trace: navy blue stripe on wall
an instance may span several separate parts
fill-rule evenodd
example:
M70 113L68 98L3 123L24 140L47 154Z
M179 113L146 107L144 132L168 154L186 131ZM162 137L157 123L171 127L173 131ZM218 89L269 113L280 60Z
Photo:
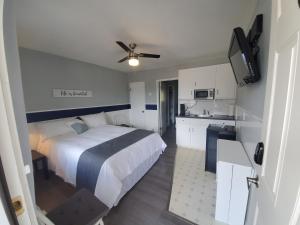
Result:
M155 104L146 104L146 110L157 110L157 105Z
M124 104L122 105L102 106L98 107L82 108L73 109L59 110L48 111L38 112L27 113L26 115L28 124L29 123L43 121L62 118L73 117L91 114L103 112L108 112L122 110L130 109L131 108L130 104Z

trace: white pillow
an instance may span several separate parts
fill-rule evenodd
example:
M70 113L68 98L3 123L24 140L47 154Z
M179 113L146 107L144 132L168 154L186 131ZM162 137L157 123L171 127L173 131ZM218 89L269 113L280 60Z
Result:
M82 116L79 117L88 125L88 126L92 128L97 127L100 125L104 125L108 124L106 118L105 113L103 112L95 114L88 115Z
M77 123L83 123L85 122L77 118L73 118L75 119L72 119L68 121L65 122L66 125L72 129L71 125L72 127L72 124Z
M40 142L45 140L49 138L64 134L73 132L73 130L69 127L66 124L67 121L69 121L69 119L59 119L61 120L56 120L43 122L36 124L37 130L40 135Z

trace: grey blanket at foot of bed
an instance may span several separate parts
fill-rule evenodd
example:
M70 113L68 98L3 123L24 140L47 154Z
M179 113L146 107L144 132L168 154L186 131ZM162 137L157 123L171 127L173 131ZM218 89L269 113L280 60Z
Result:
M94 193L96 186L97 180L102 166L105 161L110 157L123 149L152 134L154 132L150 131L137 129L133 131L98 145L91 148L83 152L80 157L77 165L76 184L77 189L85 188L89 190Z

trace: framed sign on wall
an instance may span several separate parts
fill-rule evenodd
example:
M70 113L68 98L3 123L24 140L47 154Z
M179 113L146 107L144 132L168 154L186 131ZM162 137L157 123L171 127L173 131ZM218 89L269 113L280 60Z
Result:
M53 97L93 97L92 92L91 90L75 90L59 89L53 89Z

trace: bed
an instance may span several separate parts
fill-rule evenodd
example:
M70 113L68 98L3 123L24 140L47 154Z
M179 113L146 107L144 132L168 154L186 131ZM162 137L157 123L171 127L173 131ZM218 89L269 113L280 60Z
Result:
M142 178L158 159L166 147L166 145L158 133L145 131L132 128L103 124L95 126L80 135L73 132L55 132L47 137L39 141L36 150L48 157L49 167L52 171L66 182L71 184L78 188L79 179L84 184L83 180L90 175L89 168L86 171L82 169L95 163L95 156L91 154L87 154L93 149L98 148L97 152L107 151L107 146L112 146L112 148L122 148L111 155L102 162L96 178L94 176L95 185L94 189L90 189L94 194L99 199L110 208L117 205L120 199ZM93 163L86 162L82 164L84 156L88 160L92 160ZM141 138L135 138L137 134L142 134ZM126 142L120 147L121 139ZM51 125L57 129L57 125Z

